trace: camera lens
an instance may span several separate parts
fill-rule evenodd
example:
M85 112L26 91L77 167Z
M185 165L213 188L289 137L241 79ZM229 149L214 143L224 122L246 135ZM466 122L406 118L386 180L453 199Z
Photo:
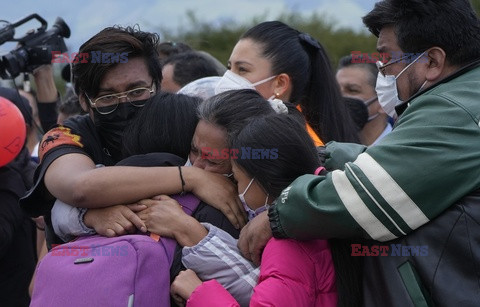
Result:
M6 69L7 70L11 77L16 77L20 72L24 71L25 67L28 62L28 55L27 51L23 48L19 48L19 49L14 50L2 57L2 61Z

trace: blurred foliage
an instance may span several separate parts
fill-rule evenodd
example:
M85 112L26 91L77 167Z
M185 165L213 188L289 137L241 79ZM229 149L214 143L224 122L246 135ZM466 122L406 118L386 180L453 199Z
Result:
M478 16L479 15L480 17L480 0L471 0L472 5Z
M333 67L336 68L338 61L341 57L349 54L353 51L370 52L375 52L376 38L364 28L360 29L340 28L336 27L336 23L332 19L325 15L314 14L307 16L294 12L284 12L274 19L279 20L301 31L306 32L313 36L325 47L331 60ZM265 16L255 16L245 23L240 24L229 21L220 22L216 24L202 21L198 19L193 11L188 11L187 16L189 24L188 28L176 30L176 34L169 30L160 30L158 31L165 40L184 42L196 49L208 52L225 64L229 57L233 48L241 34L251 27L263 21L272 19ZM61 95L65 93L65 82L60 76L60 67L55 68L55 82ZM471 0L472 5L479 16L480 14L480 0Z
M326 49L333 65L335 67L341 57L349 54L353 51L359 51L367 53L376 51L376 38L364 28L359 29L341 28L336 27L336 23L325 15L314 14L306 16L296 12L284 12L274 19L279 20L301 31L308 33L317 39ZM187 16L189 23L188 29L182 29L174 35L168 31L159 31L166 40L178 41L186 43L195 49L202 50L208 52L225 64L227 61L233 48L241 34L251 27L263 21L267 20L266 16L254 16L251 20L241 24L230 22L221 22L215 25L211 23L200 21L193 11L188 11ZM480 15L480 0L470 0L475 11Z
M352 51L375 52L376 38L364 29L353 29L337 28L334 21L324 15L314 14L309 16L305 16L295 12L284 12L274 19L279 20L301 31L308 33L319 41L326 49L335 68L338 61L342 56L350 54ZM190 11L186 13L190 24L187 30L181 30L175 35L168 31L160 31L162 36L167 40L182 42L186 43L195 49L202 50L208 52L225 64L227 61L234 46L243 32L257 24L267 19L263 16L258 16L254 17L248 22L242 24L238 24L233 22L225 22L215 25L211 23L199 21L194 12Z

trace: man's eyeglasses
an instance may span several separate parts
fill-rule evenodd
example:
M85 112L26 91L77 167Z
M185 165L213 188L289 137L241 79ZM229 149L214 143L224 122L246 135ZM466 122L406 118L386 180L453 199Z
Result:
M141 87L129 90L124 92L112 94L101 96L93 100L93 101L87 96L89 100L92 107L95 107L98 112L103 115L112 113L116 110L122 98L126 98L129 103L136 107L142 107L146 104L144 100L150 98L151 94L155 92L153 82L151 88Z
M383 63L382 61L377 61L376 64L377 68L383 76L386 76L386 70L385 72L386 67L390 66L391 65L402 61L408 58L414 56L411 54L407 54L402 57L396 59L392 61L393 60L391 60L384 64Z

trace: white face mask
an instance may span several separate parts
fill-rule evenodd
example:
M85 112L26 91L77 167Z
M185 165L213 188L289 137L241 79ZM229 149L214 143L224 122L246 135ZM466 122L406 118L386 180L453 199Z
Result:
M276 77L277 76L272 76L268 78L259 81L255 83L251 83L250 81L245 78L234 73L230 70L227 70L223 76L220 80L215 88L215 94L217 94L230 90L249 89L256 90L255 87L268 81Z
M398 98L398 93L396 80L400 77L400 75L419 59L422 57L425 52L424 52L402 70L397 76L391 75L383 75L379 70L377 77L376 90L379 102L382 108L389 116L393 118L397 118L395 107L403 103L403 101ZM419 90L420 91L426 83L426 80Z
M254 210L249 207L244 197L255 178L252 178L250 182L243 193L239 194L239 197L246 212L247 212L249 221L253 219L256 216L269 208L268 201L268 199L269 195L267 194L265 202L265 205Z

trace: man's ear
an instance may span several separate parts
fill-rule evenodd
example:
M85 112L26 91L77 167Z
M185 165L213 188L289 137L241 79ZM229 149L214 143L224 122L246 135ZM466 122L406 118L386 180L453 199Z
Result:
M426 61L428 65L427 70L426 79L431 82L435 82L442 78L447 74L446 69L448 65L446 62L446 53L442 48L438 47L433 47L427 51L421 60Z
M284 101L288 101L291 94L291 89L292 91L290 76L285 73L281 73L275 78L274 87L274 92L275 98L278 98Z
M90 109L85 94L84 95L83 93L78 96L79 98L79 102L82 109L84 111L88 113Z

